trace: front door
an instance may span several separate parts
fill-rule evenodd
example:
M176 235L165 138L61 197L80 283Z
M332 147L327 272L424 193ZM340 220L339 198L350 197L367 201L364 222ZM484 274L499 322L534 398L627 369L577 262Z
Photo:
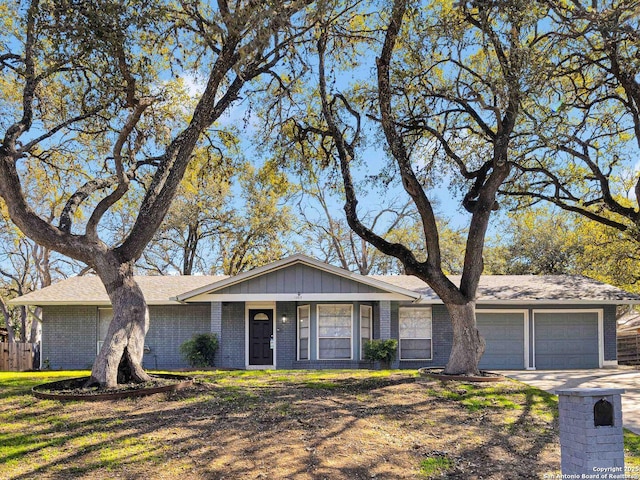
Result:
M269 309L254 309L249 311L249 365L273 365L273 344L274 340L273 335L273 310Z

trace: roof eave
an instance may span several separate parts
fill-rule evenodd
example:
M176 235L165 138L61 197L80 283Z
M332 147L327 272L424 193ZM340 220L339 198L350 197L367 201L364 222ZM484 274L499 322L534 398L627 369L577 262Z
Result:
M9 301L8 304L14 306L33 306L37 307L50 306L86 306L107 307L111 307L112 305L109 301L97 300L73 300L65 301L61 300L35 301L24 301L20 300L15 302ZM165 301L161 300L151 300L146 302L148 306L182 305L185 304L174 299L169 299Z
M574 305L578 304L601 305L640 305L640 300L610 299L605 300L601 299L519 299L504 299L500 300L490 299L481 299L476 302L477 305L498 305L502 304L509 305L532 305L536 304L553 305Z

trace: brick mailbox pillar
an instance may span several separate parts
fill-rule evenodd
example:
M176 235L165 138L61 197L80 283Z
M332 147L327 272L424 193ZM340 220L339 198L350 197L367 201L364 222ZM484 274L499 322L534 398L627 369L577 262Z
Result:
M559 400L559 423L561 454L561 469L563 475L577 474L581 475L624 474L624 457L621 400L622 389L588 388L573 388L556 390ZM595 477L576 477L580 478L597 478Z

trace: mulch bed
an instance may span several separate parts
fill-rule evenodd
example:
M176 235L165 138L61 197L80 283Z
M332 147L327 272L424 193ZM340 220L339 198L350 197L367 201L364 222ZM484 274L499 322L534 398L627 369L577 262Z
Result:
M83 377L63 380L44 384L33 387L32 392L36 398L70 401L94 401L113 400L151 395L157 393L177 391L192 385L193 379L184 376L165 374L152 375L152 381L140 384L134 383L120 384L115 388L85 387L89 377Z
M494 373L481 370L480 375L457 375L445 374L443 368L421 368L419 371L420 376L445 381L450 381L481 382L498 382L506 380L504 376Z

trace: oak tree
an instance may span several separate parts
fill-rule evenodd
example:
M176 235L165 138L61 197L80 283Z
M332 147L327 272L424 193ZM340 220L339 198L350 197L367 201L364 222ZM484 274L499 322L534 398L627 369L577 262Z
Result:
M527 154L515 166L513 181L504 186L503 192L508 198L517 199L517 206L527 206L541 202L548 202L619 231L635 242L640 242L640 176L638 172L640 149L640 7L636 0L560 1L548 0L550 35L555 45L554 67L558 80L553 88L541 94L536 106L529 111L530 125L525 133Z
M150 321L143 294L133 278L133 267L165 216L196 147L215 148L205 133L240 97L247 83L261 75L280 78L275 69L305 26L300 14L306 2L293 0L255 2L133 1L31 0L1 4L0 9L4 30L0 34L0 64L3 114L0 122L3 132L0 148L0 193L10 217L25 235L44 246L89 265L101 279L113 305L114 317L91 373L91 382L107 386L115 386L120 376L139 382L149 379L142 367L144 340ZM204 87L186 122L168 126L153 119L175 77L195 73L202 77ZM54 190L39 194L65 197L65 206L56 221L50 221L33 209L22 184L30 169L48 169L55 179L70 175L79 179L71 192L61 180ZM119 204L140 199L134 222L122 238L101 238L101 223Z
M321 116L310 112L297 118L297 131L300 138L326 154L325 165L339 165L346 197L345 210L348 223L357 234L382 252L400 260L407 274L414 275L429 284L446 305L453 328L453 345L445 373L478 373L478 363L484 351L484 341L476 328L475 313L477 289L483 269L483 247L491 214L498 208L497 191L510 175L514 156L518 156L519 128L524 119L523 109L552 78L545 66L548 43L544 20L545 10L538 3L477 1L452 3L447 1L422 2L396 1L373 17L383 19L384 25L370 26L352 15L348 22L327 12L327 21L317 33L317 74ZM385 175L399 178L404 191L418 212L427 256L423 260L407 244L387 240L367 224L359 207L359 191L351 173L361 164L370 172L375 166L364 133L378 128L379 135L372 135L383 147L390 160ZM461 203L470 215L460 285L455 285L445 274L441 239L432 194L433 179L445 172L465 193ZM338 76L357 67L363 72L362 62L372 61L372 54L376 54L373 81L359 80L350 88L341 85ZM350 50L342 47L355 38L365 38L366 46L348 57Z

